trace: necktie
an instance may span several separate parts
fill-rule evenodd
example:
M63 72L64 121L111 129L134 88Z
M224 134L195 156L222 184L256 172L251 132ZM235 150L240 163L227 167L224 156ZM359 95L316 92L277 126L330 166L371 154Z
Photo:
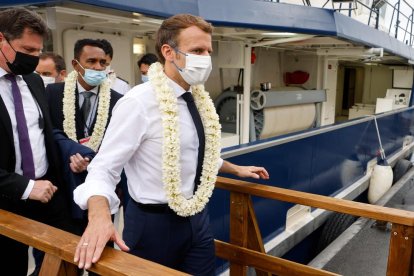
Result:
M82 92L82 94L84 98L83 105L82 103L81 111L83 118L85 124L86 124L89 114L91 106L91 99L90 99L93 94L93 92L85 91L87 92Z
M22 161L22 165L23 175L31 179L35 180L35 171L33 155L32 149L30 143L29 135L25 116L24 112L22 99L21 94L14 75L8 74L4 77L11 82L13 99L15 108L15 113L18 135Z
M182 96L182 98L186 101L187 105L188 108L191 115L196 128L197 133L199 141L199 143L197 165L195 180L195 185L196 183L194 190L196 190L198 185L200 184L200 179L202 170L202 166L204 157L205 145L205 135L203 126L202 121L194 101L194 99L191 93L189 92L185 92Z

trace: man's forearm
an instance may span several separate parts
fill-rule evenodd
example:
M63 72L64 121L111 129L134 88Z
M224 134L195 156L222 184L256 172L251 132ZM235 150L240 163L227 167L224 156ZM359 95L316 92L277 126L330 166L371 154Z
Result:
M111 216L109 207L109 203L106 197L102 196L93 196L88 199L88 217L89 221L96 219L103 219L108 218L106 219L111 220Z
M225 160L224 160L222 165L220 169L219 170L220 173L227 173L235 175L238 175L238 166Z

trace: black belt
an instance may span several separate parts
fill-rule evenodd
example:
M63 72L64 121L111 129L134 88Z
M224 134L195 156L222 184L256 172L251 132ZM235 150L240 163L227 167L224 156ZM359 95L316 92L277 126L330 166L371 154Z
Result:
M136 205L139 208L143 211L145 212L154 213L174 213L174 211L167 205L169 204L145 204L137 202L134 200L132 200Z

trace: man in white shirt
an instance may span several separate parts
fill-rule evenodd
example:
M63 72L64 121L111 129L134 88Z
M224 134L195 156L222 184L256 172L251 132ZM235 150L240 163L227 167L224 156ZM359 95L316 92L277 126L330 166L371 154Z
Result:
M104 51L105 51L105 57L107 62L106 65L106 71L108 75L108 78L111 82L111 89L121 94L121 95L125 95L131 88L128 82L125 80L119 77L116 73L111 67L111 63L113 59L114 53L113 48L109 41L105 39L98 39L99 42L102 43Z
M149 81L132 89L134 93L129 93L119 101L113 111L113 116L99 152L88 168L88 176L85 183L79 186L74 193L75 202L82 208L88 208L89 223L78 245L75 255L75 262L79 262L79 268L89 268L91 264L97 262L107 241L112 240L123 250L139 256L194 275L213 275L215 268L214 240L210 229L208 211L205 207L214 187L217 171L234 174L240 177L269 178L267 171L260 167L235 165L220 159L220 128L213 104L202 84L206 81L211 70L211 42L212 26L201 18L190 15L176 15L164 21L157 33L156 48L162 64L154 62L149 71ZM125 242L121 239L110 219L110 214L117 211L119 201L114 190L124 166L127 175L129 191L132 199L126 210L123 238Z

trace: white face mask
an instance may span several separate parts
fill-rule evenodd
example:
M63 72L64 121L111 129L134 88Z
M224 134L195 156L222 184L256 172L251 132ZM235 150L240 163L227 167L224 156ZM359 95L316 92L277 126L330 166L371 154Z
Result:
M42 76L41 77L43 80L45 87L49 84L55 83L56 81L54 77Z
M182 77L189 85L193 85L204 84L208 78L212 69L211 55L196 55L187 53L183 53L178 50L175 52L185 55L186 61L185 68L181 68L177 66L173 61L173 63L177 68L179 72Z
M149 77L146 75L141 75L141 79L144 84L146 82L149 81Z

